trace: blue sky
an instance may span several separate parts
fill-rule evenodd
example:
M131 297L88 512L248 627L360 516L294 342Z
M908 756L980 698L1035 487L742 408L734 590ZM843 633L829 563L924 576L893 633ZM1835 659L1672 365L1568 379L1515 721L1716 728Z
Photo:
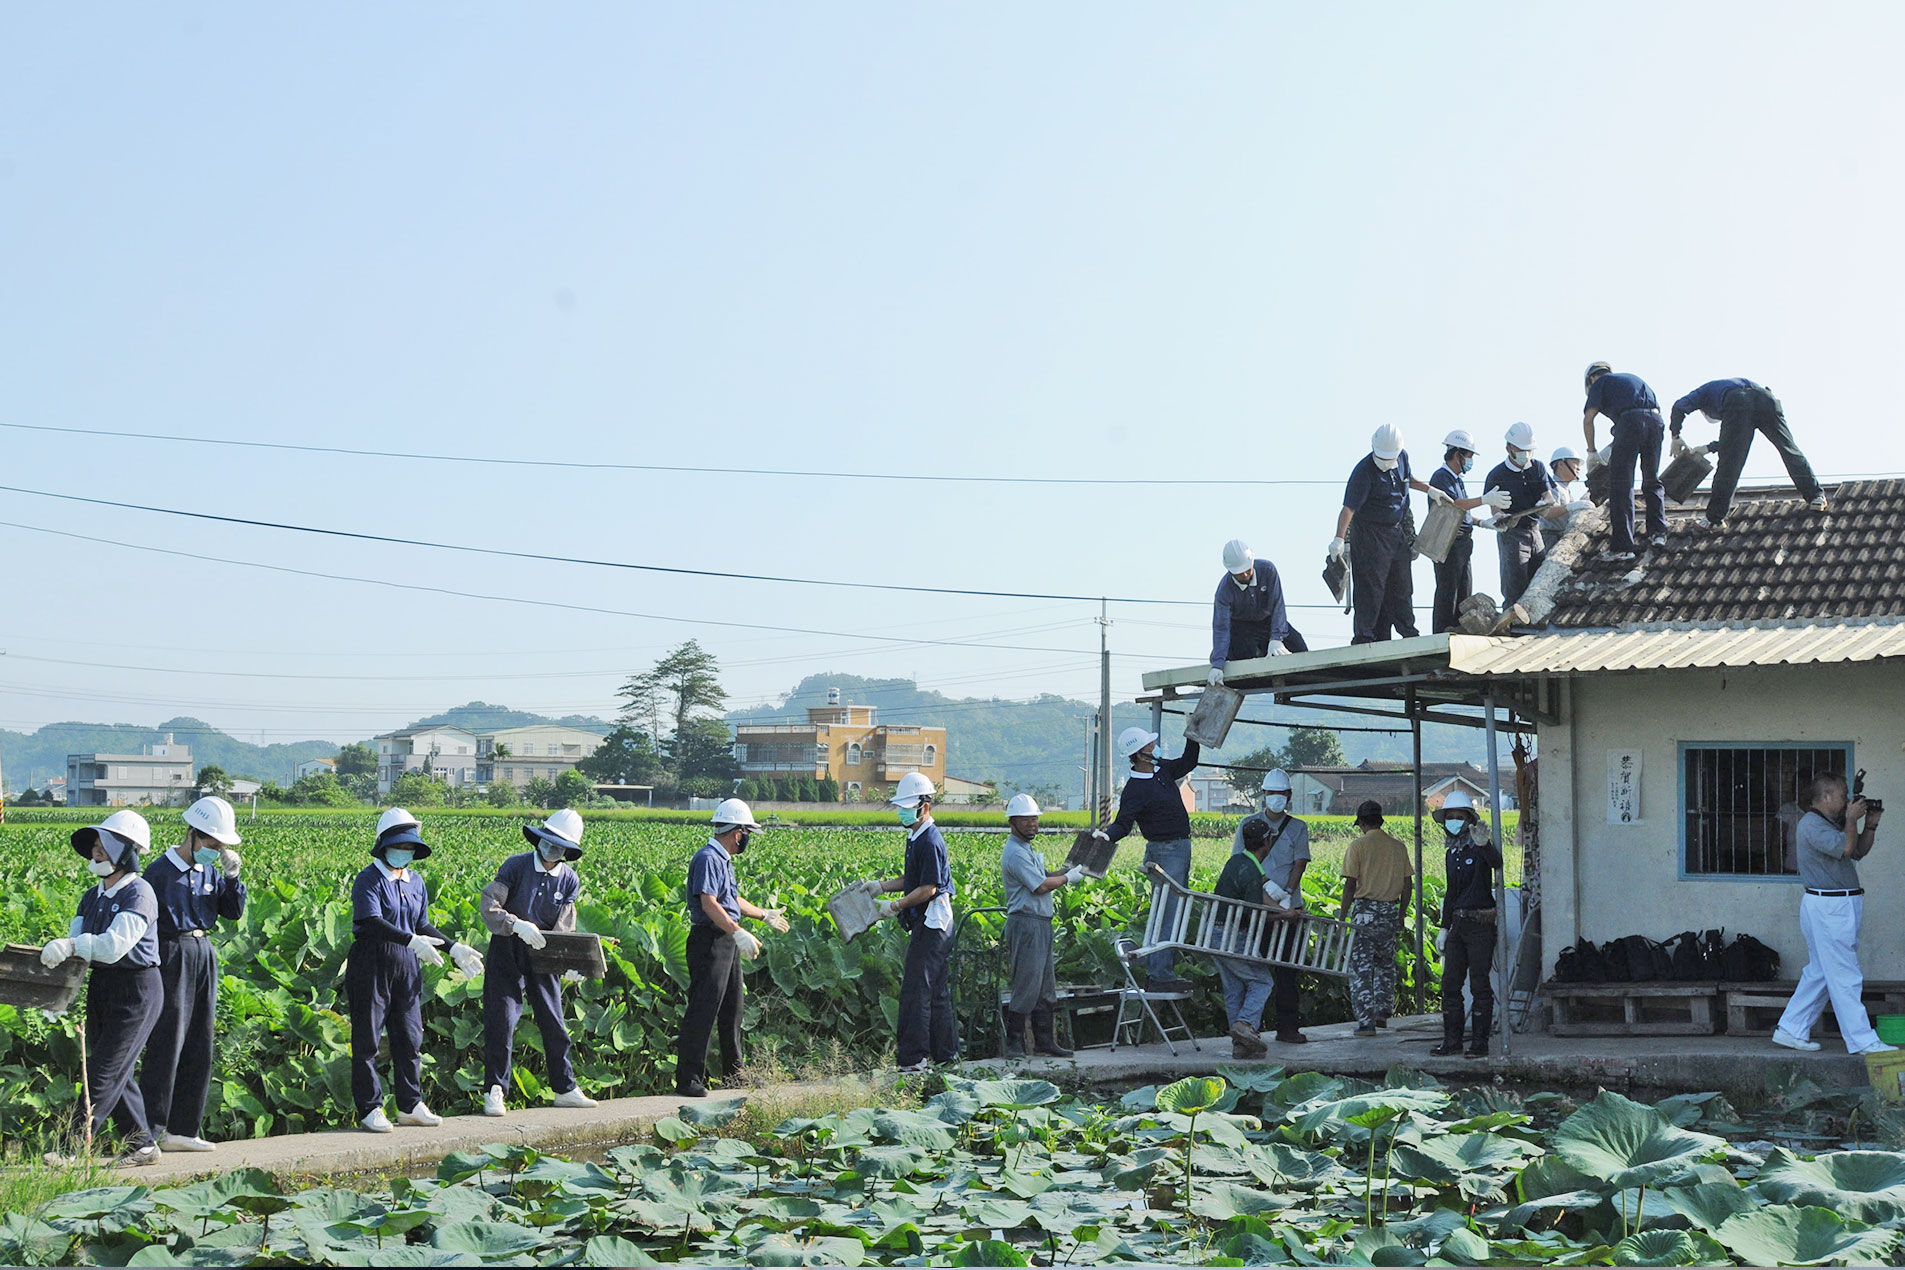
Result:
M1115 692L1133 696L1142 668L1200 662L1222 541L1240 534L1281 565L1294 603L1326 603L1318 572L1343 478L1380 422L1399 423L1426 468L1454 426L1484 439L1484 471L1510 422L1532 422L1542 450L1578 441L1582 366L1603 357L1675 396L1709 378L1745 374L1773 386L1821 473L1905 471L1889 382L1901 340L1899 7L1878 5L1324 6L429 6L353 11L189 5L8 8L0 21L0 421L539 459L976 475L1304 479L1324 484L1263 488L1016 487L458 467L0 431L1 484L416 538L752 573L1186 600L1114 611ZM900 645L575 613L260 572L0 526L14 587L0 624L0 727L195 714L244 735L357 737L473 696L530 709L608 711L624 674L691 635L718 653L737 702L766 699L811 671L908 675L957 695L1096 694L1093 605L924 597L621 573L332 541L0 494L0 521L154 547L369 578L666 615L1017 647ZM1348 639L1340 612L1301 609L1314 644ZM1780 473L1762 444L1748 478ZM1484 539L1477 583L1496 581Z

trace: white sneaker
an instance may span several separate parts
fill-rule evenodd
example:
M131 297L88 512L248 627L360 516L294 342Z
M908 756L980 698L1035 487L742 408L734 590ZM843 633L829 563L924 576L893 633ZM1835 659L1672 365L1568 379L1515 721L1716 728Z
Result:
M377 1133L388 1133L393 1131L393 1126L382 1108L378 1106L360 1120L360 1127L366 1131Z
M506 1109L502 1087L493 1084L486 1093L481 1114L490 1117L503 1117L506 1113Z
M1776 1029L1771 1039L1777 1045L1798 1051L1818 1051L1821 1047L1819 1042L1797 1037L1781 1029Z
M163 1152L209 1152L215 1149L215 1144L200 1137L175 1135L177 1134L165 1133L158 1144Z
M138 1167L156 1164L162 1157L162 1150L157 1144L148 1143L143 1146L127 1150L119 1157L118 1164L122 1166Z
M398 1124L425 1127L434 1127L442 1124L442 1118L431 1111L424 1102L419 1101L412 1109L399 1113Z
M1822 513L1828 510L1828 501L1825 495L1822 493L1809 501L1809 508L1814 512L1818 512Z
M1865 1055L1898 1051L1900 1047L1879 1041L1875 1041L1866 1047L1848 1052L1858 1055Z
M913 1064L898 1066L897 1071L903 1074L923 1074L930 1073L933 1069L931 1058L922 1058Z
M578 1086L570 1090L556 1094L553 1099L553 1105L560 1108L592 1108L598 1106L598 1102L582 1092Z
M47 1151L42 1157L45 1164L50 1167L57 1168L69 1168L77 1166L80 1162L77 1156L54 1151Z

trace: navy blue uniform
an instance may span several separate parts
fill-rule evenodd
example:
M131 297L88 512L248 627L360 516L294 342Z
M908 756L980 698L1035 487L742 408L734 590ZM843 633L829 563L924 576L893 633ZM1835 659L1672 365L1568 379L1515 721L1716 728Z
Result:
M426 890L422 879L409 869L400 878L387 877L375 860L358 874L352 886L353 942L347 960L346 985L351 1017L351 1068L353 1097L359 1119L382 1105L383 1091L376 1065L380 1037L388 1024L393 1086L400 1112L412 1110L421 1100L421 967L407 942L418 934L449 941L428 919Z
M1442 969L1444 1045L1454 1047L1462 1046L1464 1025L1463 982L1466 977L1469 996L1469 1049L1487 1051L1492 1031L1493 997L1490 975L1496 935L1496 916L1493 874L1502 867L1502 857L1492 843L1474 841L1474 826L1469 826L1448 841L1445 857L1446 889L1440 918L1447 932Z
M686 1094L695 1086L705 1087L707 1054L711 1036L718 1036L725 1078L734 1079L741 1065L741 1023L745 1000L741 959L735 936L718 929L706 912L700 897L709 895L738 926L742 916L736 875L731 857L721 844L711 839L691 858L686 886L686 903L690 924L686 952L689 974L688 1001L677 1042L676 1091Z
M1307 652L1307 643L1289 622L1279 575L1268 559L1254 561L1252 581L1241 588L1227 572L1218 584L1213 606L1213 642L1210 665L1220 668L1227 662L1268 656L1272 643L1282 643L1291 652Z
M1651 388L1636 375L1609 373L1598 377L1588 390L1584 410L1598 410L1612 422L1612 443L1608 461L1611 547L1616 553L1637 551L1632 493L1638 464L1649 537L1666 535L1665 492L1659 478L1660 454L1666 429Z
M559 1094L576 1088L571 1059L571 1043L564 1020L559 976L531 968L529 947L513 934L512 919L521 919L542 930L573 931L580 879L567 863L559 863L552 872L541 868L535 850L508 857L480 898L481 912L492 933L484 969L485 1090L494 1085L509 1089L513 1036L527 998L540 1031L550 1087Z
M1716 526L1724 521L1756 433L1763 433L1774 446L1801 497L1810 501L1818 498L1824 493L1806 457L1798 447L1784 416L1782 405L1769 389L1745 378L1712 380L1673 403L1671 430L1678 437L1684 415L1698 409L1719 422L1718 460L1705 518Z
M1343 505L1355 513L1347 535L1353 606L1353 645L1384 640L1399 632L1405 638L1418 635L1413 614L1412 565L1406 519L1411 471L1407 451L1402 451L1396 467L1387 473L1377 467L1373 454L1366 455L1356 464L1346 485Z
M1498 557L1503 607L1512 604L1520 597L1545 558L1546 545L1537 516L1530 515L1497 534ZM1544 497L1558 488L1541 461L1531 458L1527 467L1518 469L1505 460L1491 470L1485 482L1485 492L1501 489L1511 494L1511 502L1507 511L1498 514L1508 516L1530 511L1540 505Z
M143 918L146 926L135 945L115 962L93 961L86 994L87 1079L92 1101L91 1129L96 1139L110 1119L128 1149L145 1146L153 1140L144 1099L135 1077L136 1063L158 1019L163 1005L157 934L158 906L151 886L136 875L125 878L110 896L99 885L88 889L79 901L72 934L102 935L123 912Z
M1120 796L1118 812L1106 832L1109 839L1117 843L1136 826L1148 842L1168 842L1190 838L1190 819L1176 785L1197 766L1201 748L1197 741L1185 738L1183 753L1177 758L1158 763L1151 775L1130 772Z
M1457 628L1459 607L1472 593L1473 515L1463 509L1457 535L1443 561L1434 563L1435 588L1432 612L1432 633L1442 633ZM1431 475L1427 482L1456 501L1469 499L1465 479L1443 463Z
M164 1002L140 1064L139 1079L153 1135L161 1138L168 1132L185 1137L200 1137L213 1060L219 965L209 935L219 918L235 921L242 917L248 895L242 881L213 866L200 865L181 846L163 854L143 873L157 901L157 934Z
M946 845L936 826L929 820L909 831L902 881L903 894L930 883L939 889L929 904L900 909L899 921L910 932L899 997L897 1063L904 1068L929 1057L941 1065L958 1060L959 1042L947 965L954 935L950 901L954 891ZM928 925L929 915L942 925Z

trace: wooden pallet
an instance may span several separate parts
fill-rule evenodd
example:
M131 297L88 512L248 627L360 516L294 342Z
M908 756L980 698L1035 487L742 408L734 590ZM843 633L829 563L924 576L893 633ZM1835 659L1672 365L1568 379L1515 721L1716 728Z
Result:
M1548 983L1540 989L1552 1008L1551 1033L1558 1035L1710 1035L1719 1031L1719 986L1711 982L1660 982L1652 983Z
M1725 998L1726 1030L1729 1035L1756 1036L1771 1036L1797 985L1796 980L1779 982L1726 984L1720 985ZM1870 1015L1905 1013L1905 981L1868 980L1863 985L1862 998ZM1832 1015L1831 1007L1828 1003L1825 1015ZM1816 1032L1826 1026L1823 1018Z

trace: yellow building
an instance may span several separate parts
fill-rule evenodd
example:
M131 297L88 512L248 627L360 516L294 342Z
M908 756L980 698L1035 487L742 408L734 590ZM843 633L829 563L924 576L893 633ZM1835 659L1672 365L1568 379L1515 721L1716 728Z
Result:
M875 707L839 704L837 690L826 707L809 707L807 723L744 725L736 727L735 754L743 779L776 780L804 776L819 780L831 777L849 799L888 795L904 773L918 770L942 789L946 776L946 731L944 727L878 724Z

